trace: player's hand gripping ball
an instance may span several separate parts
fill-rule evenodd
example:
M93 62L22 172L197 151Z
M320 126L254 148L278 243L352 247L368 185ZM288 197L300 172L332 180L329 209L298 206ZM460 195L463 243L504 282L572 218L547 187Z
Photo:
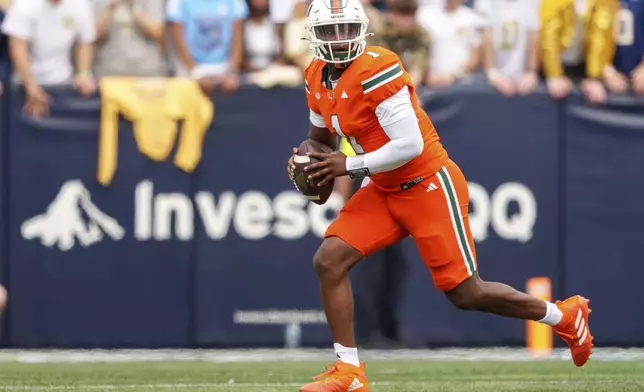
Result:
M323 159L327 156L333 154L333 149L325 144L309 139L301 143L299 147L293 149L293 155L289 161L288 169L289 177L294 183L297 189L310 200L317 204L324 204L328 199L333 191L334 185L333 177L327 178L325 182L320 181L327 176L327 171L321 174L319 169L314 168L314 164L324 164L323 168L328 166Z

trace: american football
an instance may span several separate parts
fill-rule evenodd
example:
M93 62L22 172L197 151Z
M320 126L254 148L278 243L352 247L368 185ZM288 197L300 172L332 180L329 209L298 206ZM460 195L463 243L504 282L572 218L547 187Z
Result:
M294 156L295 172L294 181L297 189L313 202L320 205L324 204L330 196L334 187L334 181L320 187L308 180L308 173L304 172L304 168L314 163L319 162L317 158L308 156L306 152L316 152L329 153L333 152L331 147L313 140L308 139L302 142L298 148L298 155Z

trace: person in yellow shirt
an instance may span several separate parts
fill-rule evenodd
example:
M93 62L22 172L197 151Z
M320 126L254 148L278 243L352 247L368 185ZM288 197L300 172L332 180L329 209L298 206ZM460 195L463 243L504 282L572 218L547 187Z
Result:
M606 84L614 91L619 81L612 73L606 71L612 62L615 50L614 33L614 21L619 5L617 0L542 0L541 13L541 29L540 33L542 66L547 82L548 91L553 98L558 99L564 98L572 91L573 81L581 81L581 89L588 101L597 104L605 102L607 97Z

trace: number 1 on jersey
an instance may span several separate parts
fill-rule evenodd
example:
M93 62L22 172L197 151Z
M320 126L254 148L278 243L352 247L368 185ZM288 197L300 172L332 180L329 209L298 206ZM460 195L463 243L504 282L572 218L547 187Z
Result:
M350 136L348 137L344 135L341 128L338 116L337 114L331 114L331 122L334 129L337 134L347 139L351 145L356 154L364 154L364 150L360 144L356 141L355 137Z

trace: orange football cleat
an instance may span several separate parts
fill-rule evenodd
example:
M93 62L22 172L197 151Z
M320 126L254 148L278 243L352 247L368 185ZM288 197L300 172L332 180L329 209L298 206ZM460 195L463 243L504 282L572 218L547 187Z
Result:
M563 314L563 318L554 328L555 333L569 345L574 363L579 367L583 366L589 359L593 348L593 337L590 332L588 324L588 319L591 312L588 305L590 300L580 296L575 296L562 301L557 301L556 304Z
M300 388L300 392L369 392L369 386L367 378L365 374L366 365L363 363L358 367L339 361L335 364L330 364L326 366L326 372L314 377L314 381L305 385Z

